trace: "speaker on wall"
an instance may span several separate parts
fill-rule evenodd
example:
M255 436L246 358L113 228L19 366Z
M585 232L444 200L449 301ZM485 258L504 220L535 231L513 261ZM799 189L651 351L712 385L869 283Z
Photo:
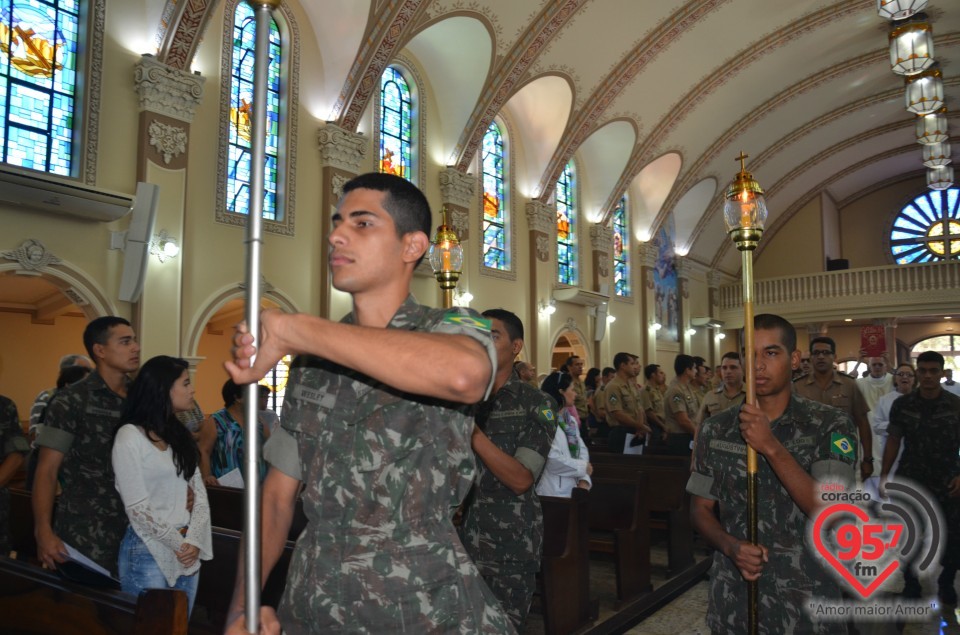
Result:
M123 265L118 296L121 301L136 302L141 295L150 251L150 241L153 234L157 211L159 192L159 185L140 182L138 184L129 227L126 234Z

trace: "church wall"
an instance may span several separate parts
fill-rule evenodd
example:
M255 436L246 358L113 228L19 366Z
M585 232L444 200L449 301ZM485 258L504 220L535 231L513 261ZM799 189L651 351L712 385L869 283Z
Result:
M893 219L905 203L927 190L924 177L921 176L887 186L863 197L847 205L840 210L840 218L844 257L849 259L851 268L888 266L894 263L888 254L883 242L889 237L889 232Z
M822 232L823 228L820 197L815 196L794 215L776 234L764 237L763 249L754 259L754 274L757 279L806 274L823 271L825 267Z

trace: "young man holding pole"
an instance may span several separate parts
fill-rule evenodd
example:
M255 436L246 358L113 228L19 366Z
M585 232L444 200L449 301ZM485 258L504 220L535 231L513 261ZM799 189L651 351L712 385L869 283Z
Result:
M387 174L365 174L345 184L328 241L333 286L352 295L353 311L339 323L313 316L267 311L262 314L258 350L242 325L234 339L234 361L225 365L237 383L257 381L286 354L295 354L279 429L271 438L263 453L272 466L263 484L262 573L264 581L282 552L301 483L308 524L297 543L278 617L268 607L261 610L261 632L295 634L319 632L454 632L511 633L513 628L461 545L449 517L469 490L476 467L470 444L474 423L465 404L477 403L490 393L497 359L487 322L468 309L433 310L417 304L408 291L414 270L429 246L430 210L424 195L407 180ZM243 633L243 579L239 575L229 618L229 633Z
M686 488L692 495L691 515L695 528L714 549L707 623L713 633L748 633L747 581L758 581L759 632L765 634L800 633L847 633L843 622L812 622L805 609L810 597L839 599L839 588L805 543L807 519L818 510L818 481L853 483L856 433L848 414L792 394L791 372L799 363L795 329L780 316L766 314L756 316L754 347L746 359L755 364L757 404L745 404L739 409L732 408L706 420L699 431L694 452L694 469ZM759 545L748 542L746 443L758 452L758 493L764 504L758 508Z

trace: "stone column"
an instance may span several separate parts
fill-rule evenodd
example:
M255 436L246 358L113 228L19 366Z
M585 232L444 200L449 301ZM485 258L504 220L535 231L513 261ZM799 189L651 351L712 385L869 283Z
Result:
M441 204L447 208L448 216L448 221L456 232L461 242L468 240L470 235L469 211L474 201L476 180L474 176L460 172L455 167L447 167L439 173L439 181L442 200Z
M645 364L654 363L659 363L656 358L657 345L656 334L650 327L656 315L654 274L657 258L657 248L652 241L638 243L635 262L639 265L640 275L640 287L637 294L640 304L640 311L639 340L643 345L643 351L639 353L645 359Z
M328 121L318 129L317 137L321 169L321 197L320 206L323 219L321 226L324 230L321 240L320 248L326 238L326 231L331 225L331 219L341 196L343 186L352 178L364 171L366 157L370 147L370 141L361 134L349 131ZM319 312L323 316L330 317L329 265L326 258L320 258L320 274L318 279L322 281Z
M613 246L613 232L612 228L593 223L589 228L589 234L592 253L592 267L593 273L592 280L593 290L612 296L615 294L612 288L612 278L611 274ZM602 360L601 341L594 340L594 360ZM606 324L599 325L594 324L595 328L600 327L606 333Z
M142 358L146 359L156 354L176 352L183 355L190 352L183 349L182 333L186 327L182 313L183 279L182 273L194 250L193 237L185 234L188 154L191 122L203 95L204 78L198 74L176 69L160 62L150 55L144 55L134 69L134 80L139 102L139 119L137 165L137 180L160 184L160 194L154 232L166 231L181 247L179 255L162 263L152 255L149 259L141 299L132 307L131 320L137 333L149 332L151 337L143 342Z
M675 256L675 266L678 278L678 313L677 320L678 338L680 345L680 352L687 354L691 354L692 348L690 341L690 337L686 332L689 326L688 322L689 302L689 265L686 259L680 256Z
M549 317L541 318L539 314L539 302L551 299L555 272L553 266L556 241L556 208L534 198L526 203L525 211L529 232L529 251L530 255L528 283L530 313L526 322L536 328L528 328L532 335L527 338L530 349L530 359L534 361L537 367L545 370L550 368L549 350L544 351L544 357L540 358L539 342L547 340L551 335Z
M708 312L710 317L714 317L718 315L719 311L719 306L721 279L721 275L715 270L709 270L706 275L708 290ZM721 356L720 349L720 342L716 336L720 330L712 330L709 336L710 340L708 344L709 350L709 362L712 368L719 365Z

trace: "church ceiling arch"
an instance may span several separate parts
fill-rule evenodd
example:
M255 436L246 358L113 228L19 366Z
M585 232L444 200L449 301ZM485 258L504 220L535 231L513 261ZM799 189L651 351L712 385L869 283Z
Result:
M631 220L635 239L641 242L647 242L654 234L654 222L665 200L673 188L682 166L682 158L679 153L671 152L655 159L645 166L640 171L631 181L627 190L630 204Z
M603 126L586 139L578 151L581 185L581 209L585 219L592 223L599 223L608 211L605 207L611 190L628 159L637 137L636 123L629 120L617 120Z
M682 196L673 210L674 221L676 232L675 247L678 254L685 255L690 251L691 244L690 239L693 229L700 217L710 204L717 192L717 178L706 178L697 183Z

